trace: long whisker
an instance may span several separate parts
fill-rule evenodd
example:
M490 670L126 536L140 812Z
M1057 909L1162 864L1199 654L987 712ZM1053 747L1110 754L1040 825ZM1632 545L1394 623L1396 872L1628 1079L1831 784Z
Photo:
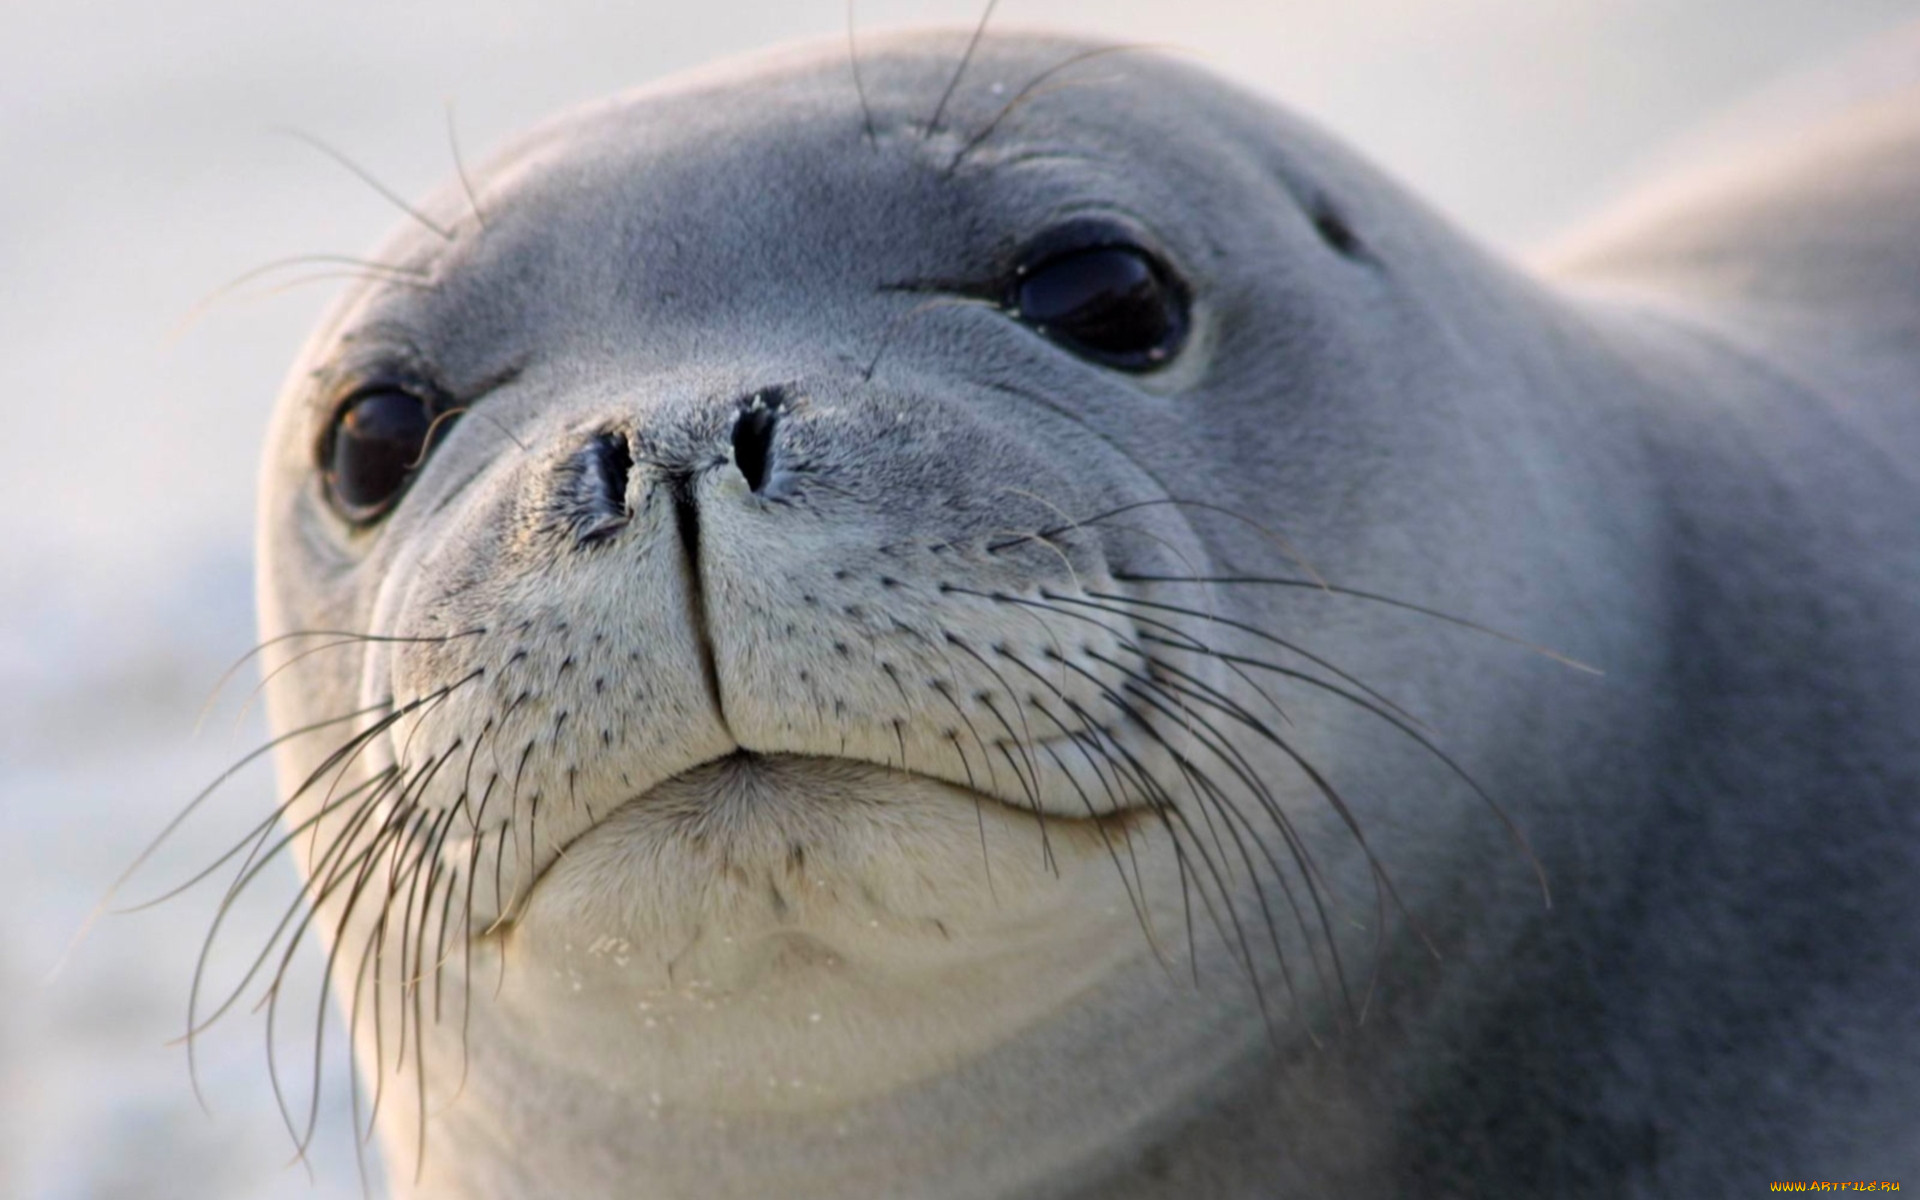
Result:
M221 922L232 906L223 904L203 945L189 992L188 1027L183 1039L188 1057L189 1075L197 1096L200 1095L197 1073L196 1045L198 1036L214 1023L237 1002L253 979L264 966L296 915L303 911L303 902L310 887L304 884L271 934L265 946L236 986L211 1014L203 1019L198 1014L199 996L212 950ZM376 800L363 805L350 824L350 830L357 831L378 804ZM304 931L310 915L296 928L296 937ZM323 889L314 904L327 893L329 889ZM344 847L346 840L344 836L338 844ZM361 857L370 852L362 850Z
M938 130L947 106L972 60L982 39L999 0L988 1L974 29L961 59L946 86L927 125L925 137L930 137Z
M448 243L456 240L454 234L428 217L358 163L327 142L302 130L286 127L278 127L273 131L310 146L338 163L360 179L401 211Z
M1303 772L1336 812L1365 855L1380 882L1394 900L1396 907L1412 922L1412 913L1400 900L1390 878L1373 852L1356 817L1344 799L1314 766L1282 739L1273 743ZM1214 621L1254 634L1308 658L1397 712L1403 712L1355 678L1333 666L1250 625L1215 616ZM1166 625L1151 618L1043 591L1042 596L1054 602L1081 604L1121 615L1128 615L1145 624L1160 626ZM1203 616L1197 612L1124 597L1105 597L1157 609L1168 609L1192 616ZM1431 941L1421 934L1429 949L1433 949ZM1177 628L1172 630L1176 635L1187 636Z
M445 103L445 122L450 151L456 168L456 172L476 223L484 233L487 227L485 218L463 158L457 134L453 102L450 97Z
M869 145L877 152L878 148L875 124L862 77L856 34L854 0L846 0L846 27L850 70L862 116L864 135Z
M1144 715L1097 676L1072 662L1067 665L1094 686L1124 717L1170 754L1190 785L1215 842L1219 845L1219 831L1212 823L1204 797L1209 797L1222 808L1228 807L1223 794L1209 775L1164 737ZM1223 902L1235 935L1229 946L1237 949L1270 1034L1277 1037L1277 1032L1272 1025L1272 1011L1266 1001L1264 985L1242 922L1225 881L1219 881ZM1228 829L1249 872L1271 936L1276 931L1263 887L1237 831L1229 824ZM1172 806L1172 814L1184 823L1186 819L1178 806ZM1280 949L1276 939L1274 946L1277 955ZM1225 857L1225 847L1220 845L1221 853Z
M1197 891L1210 924L1230 952L1237 942L1246 949L1244 933L1240 931L1225 878L1185 814L1164 787L1129 749L1069 695L1060 699L1086 727L1100 731L1111 750L1116 771L1124 769L1128 778L1150 799L1147 809L1160 821L1168 836L1182 877L1182 896L1191 975L1196 987L1200 984L1197 943L1189 898ZM1204 884L1210 880L1232 918L1237 933L1230 935ZM1191 861L1196 855L1206 874L1191 873ZM1183 840L1176 823L1187 834ZM1195 885L1189 889L1187 882L1190 877Z
M1106 817L1119 813L1123 807L1114 788L1101 764L1102 756L1090 752L1081 731L1071 730L1034 696L1029 703L1075 745L1108 794L1109 812L1103 815L1096 810L1090 798L1050 744L1042 743L1042 747L1052 757L1079 796L1113 863L1151 952L1164 969L1168 966L1153 929L1145 898L1145 877L1129 836L1126 843L1134 877L1131 882L1108 833ZM1057 688L1022 660L1016 658L1014 662L1063 699L1065 690Z
M324 1053L324 1031L330 980L346 927L364 892L364 885L378 856L377 852L361 864L340 921L333 947L328 955L316 1007L312 1082L305 1128L303 1132L294 1128L291 1112L282 1104L282 1115L295 1139L297 1157L304 1158L317 1128ZM269 993L268 1013L269 1071L274 1072L272 1028L274 1024L281 982L301 942L306 925L319 915L318 901L309 912L308 921L289 943ZM408 840L408 834L397 828L389 831L395 843ZM425 813L421 812L415 818L415 827Z
M480 627L454 634L413 637L368 634L346 630L301 630L285 633L266 639L236 659L223 670L202 706L195 725L196 733L219 695L233 676L249 662L268 649L291 640L318 637L341 639L341 644L435 644L486 633L485 627Z
M1191 697L1238 719L1242 715L1237 706L1215 706L1203 696L1172 687L1126 667L1100 654L1096 659L1120 671L1131 681L1126 690L1170 719L1174 716L1160 697L1166 697L1179 704L1186 722L1197 721L1205 732L1197 738L1210 753L1220 759L1255 799L1288 848L1307 888L1333 963L1333 977L1350 1012L1352 1004L1330 918L1317 878L1318 870L1305 844L1252 765L1215 724L1203 716L1196 717L1183 701ZM1244 828L1280 887L1324 988L1327 976L1320 963L1305 916L1280 865L1247 814L1221 796L1217 801L1243 859L1248 851L1232 823L1237 820ZM1260 873L1249 860L1247 865L1268 923L1270 938L1289 994L1295 994L1292 975L1260 882Z
M1177 51L1179 47L1162 44L1136 43L1101 47L1079 52L1038 74L1010 98L987 124L961 147L947 165L946 174L952 175L966 158L990 138L1016 109L1045 93L1043 85L1066 70L1090 60L1115 54L1148 51Z
M398 771L390 768L375 775L390 777L357 803L355 814L310 868L308 877L262 951L228 997L203 1021L198 1016L200 994L209 960L225 919L239 897L272 859L258 857L258 842L222 901L205 938L190 988L186 1042L190 1077L199 1096L195 1047L196 1036L232 1007L264 965L306 896L312 895L311 915L300 923L287 947L289 955L338 879L336 856L343 854L357 836L358 830L384 800ZM365 748L410 712L435 703L479 676L477 671L459 681L399 707L354 736L328 756L290 795L282 808L298 800L331 772L347 770ZM284 846L310 827L317 838L320 820L337 806L330 795L315 815L281 839ZM362 789L358 786L339 799L342 805ZM270 1074L274 1059L269 1052Z
M1185 631L1167 623L1131 610L1114 608L1110 605L1124 605L1190 617L1246 633L1290 652L1363 692L1409 721L1419 723L1415 717L1383 694L1324 658L1303 647L1250 624L1203 611L1111 593L1087 591L1087 599L1065 596L1042 589L1041 596L1049 601L1081 605L1128 617L1143 624L1166 629L1176 634L1184 635Z
M427 272L349 255L318 253L280 258L241 273L195 300L169 330L167 336L169 341L178 339L202 319L211 309L252 282L278 272L304 266L326 266L352 268L346 272L329 272L315 278L331 278L340 274L429 291L433 290L433 277Z
M1130 512L1147 508L1172 506L1210 512L1225 516L1249 526L1280 549L1285 557L1303 570L1317 582L1322 582L1320 574L1292 545L1284 536L1239 511L1208 501L1170 496L1162 496L1123 504L1076 521L1074 525L1090 525ZM1049 536L1064 531L1063 527L1039 531L1025 537L1032 538ZM1045 400L1023 390L1013 389L1014 393L1032 399Z
M137 912L185 889L176 889L157 899L121 909L112 908L113 899L204 801L241 770L289 740L358 718L380 709L385 705L374 705L341 716L311 723L273 738L231 766L186 804L148 844L110 886L85 919L50 972L48 979L56 978L74 951L103 915ZM191 886L220 865L217 861L213 867L197 876L185 886ZM231 851L221 861L231 857Z
M1337 686L1277 665L1204 647L1198 648L1179 644L1144 633L1141 640L1164 644L1174 648L1296 679L1341 698L1385 721L1416 742L1470 788L1499 820L1534 872L1545 904L1551 908L1551 893L1544 867L1522 830L1506 811L1464 767L1418 729L1391 712Z
M340 835L329 842L327 850L314 865L312 872L282 916L253 965L218 1008L203 1020L196 1018L201 971L196 971L196 982L189 995L189 1022L185 1037L191 1051L192 1039L213 1024L242 994L291 923L302 912L302 900L323 890L325 873L338 855L345 855L359 829L377 812L386 795L402 782L397 770L390 768L368 781L374 785L364 796L360 787L334 801L333 806L356 805ZM270 863L270 858L252 862L229 885L203 943L200 965L203 969L218 939L219 932L236 899L245 894ZM283 837L281 846L291 842L306 826L319 824L330 813L324 808ZM317 886L313 879L323 879Z
M371 878L378 857L377 853L368 857L357 870L357 876L336 924L321 979L320 993L316 1007L313 1060L314 1081L305 1131L297 1141L302 1153L310 1146L318 1126L321 1073L324 1059L323 1050L325 1019L331 980L342 951L346 944L346 936L353 914L357 909L367 881ZM348 1029L350 1044L355 1031L351 1022ZM355 991L357 1000L359 984L356 978Z
M1446 612L1376 593L1319 581L1274 577L1240 576L1184 576L1131 573L1114 573L1112 577L1121 582L1220 585L1260 585L1284 588L1294 588L1361 599L1422 615L1512 644L1577 670L1596 675L1605 675L1602 670L1553 649Z

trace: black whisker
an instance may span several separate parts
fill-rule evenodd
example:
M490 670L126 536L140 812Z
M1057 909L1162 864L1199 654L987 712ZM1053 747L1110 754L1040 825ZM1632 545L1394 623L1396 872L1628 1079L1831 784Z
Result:
M1058 868L1046 827L1044 810L1038 795L1038 769L1028 748L1033 740L1022 713L1023 737L1015 731L985 692L978 697L980 702L994 717L1006 734L1007 740L1019 746L1026 766L1026 775L1007 749L1005 742L999 743L1002 755L1006 758L1028 800L1029 805L1039 826L1044 860L1050 871L1057 875ZM970 656L1000 684L1011 700L1014 694L1006 679L963 640L948 633L946 640ZM1023 711L1016 701L1016 711Z
M870 146L878 151L877 136L872 111L867 97L861 72L856 37L856 26L853 0L846 0L846 22L849 64L862 116L864 135Z
M1077 527L1091 525L1129 512L1155 507L1191 508L1226 516L1249 526L1279 548L1287 559L1297 565L1316 581L1320 581L1320 574L1282 535L1236 510L1207 501L1168 496L1163 496L1123 504L1068 524L1024 535L1009 542L988 546L991 551L1025 541L1050 537ZM1052 408L1056 407L1050 400L1024 389L1002 388Z
M1158 779L1102 724L1073 699L1062 694L1061 699L1080 721L1104 737L1114 757L1110 759L1117 773L1122 771L1149 800L1146 810L1158 819L1167 833L1181 877L1181 890L1191 975L1196 988L1200 985L1197 944L1189 897L1197 891L1214 931L1231 953L1236 938L1229 935L1203 883L1209 878L1231 914L1231 891L1185 813ZM1207 869L1204 877L1191 871L1192 854ZM1185 841L1175 827L1175 821L1187 831ZM1245 947L1244 935L1238 941Z
M312 905L305 906L305 914L289 939L272 983L263 997L266 1010L267 1070L276 1102L289 1134L296 1142L296 1158L304 1161L306 1151L280 1081L273 1034L276 1022L280 986L306 931L318 916L324 903L333 890L344 882L344 878L330 878L329 886L313 898ZM397 844L408 836L400 825L383 830L380 836ZM300 900L296 899L294 909L301 909ZM377 839L372 850L381 845Z
M1032 705L1075 745L1101 782L1108 795L1109 813L1101 814L1052 746L1043 742L1042 747L1054 760L1074 788L1099 834L1127 894L1150 950L1164 969L1167 965L1151 923L1145 900L1145 879L1129 836L1127 847L1134 874L1131 882L1108 833L1107 818L1120 816L1124 807L1099 764L1099 757L1090 752L1079 732L1071 730L1035 697ZM1065 694L1024 663L1015 661L1063 699Z
M331 947L326 957L315 1014L313 1081L305 1130L296 1139L297 1150L304 1156L317 1130L324 1051L325 1019L332 978L352 917L365 893L365 885L373 877L384 839L404 837L399 826L383 828L363 858L356 856L357 865L345 862L343 871L328 870L327 877L330 883L344 883L347 871L353 872L354 878L335 928ZM284 970L300 940L296 936L280 969ZM410 805L404 798L408 789L402 787L400 812L408 812ZM311 911L317 916L319 902L316 898ZM354 1031L350 1025L348 1034L351 1040ZM273 990L277 993L277 980Z
M1547 647L1443 611L1376 593L1337 585L1321 581L1278 577L1232 576L1183 576L1128 573L1114 573L1112 577L1120 582L1219 585L1261 585L1284 588L1294 588L1366 600L1422 615L1512 644L1580 671L1597 675L1605 674L1600 669Z
M1500 821L1535 873L1545 903L1551 908L1551 894L1544 867L1516 822L1468 771L1420 730L1391 711L1324 680L1254 658L1230 654L1203 646L1182 645L1149 633L1140 635L1142 640L1294 679L1339 697L1388 723L1417 743L1469 787Z
M975 27L961 59L946 86L927 125L925 136L930 137L937 131L947 106L972 60L999 0L988 1Z
M1188 782L1208 828L1224 860L1226 851L1209 813L1205 798L1212 795L1218 804L1225 806L1224 796L1209 775L1163 737L1148 719L1098 677L1069 661L1068 666L1094 686L1106 701L1124 717L1170 754ZM1216 883L1234 931L1234 939L1227 943L1230 951L1237 949L1271 1036L1277 1036L1256 961L1226 880L1216 874ZM1266 918L1271 936L1275 928L1258 875L1237 833L1229 824L1228 830L1238 846ZM1177 806L1169 805L1171 814L1192 829L1183 811ZM1205 852L1196 840L1195 848Z
M1188 722L1198 719L1205 732L1192 735L1212 754L1219 759L1254 797L1288 846L1312 900L1333 964L1333 977L1350 1012L1353 1007L1329 916L1315 880L1316 868L1304 844L1258 774L1220 729L1203 716L1196 718L1183 702L1185 697L1160 683L1119 667L1132 682L1126 691L1171 720L1174 714L1155 693L1172 698ZM1279 943L1279 932L1257 868L1234 821L1243 826L1282 892L1316 972L1325 987L1326 975L1314 950L1313 934L1283 869L1249 817L1219 789L1208 782L1197 799L1212 798L1249 873L1287 992L1298 1001L1288 957ZM1101 661L1118 668L1118 664L1102 657Z
M1191 636L1177 626L1131 610L1111 607L1119 604L1182 615L1216 624L1248 634L1293 653L1364 693L1409 721L1418 724L1418 720L1388 697L1315 653L1253 625L1202 611L1109 593L1086 592L1087 599L1064 596L1041 589L1041 596L1048 601L1086 606L1182 636Z
M1173 46L1138 43L1098 47L1079 52L1041 72L1015 93L985 126L964 144L946 166L948 176L956 171L965 159L986 142L1001 125L1016 109L1043 94L1042 85L1062 72L1089 60L1120 53L1176 50Z
M183 884L153 899L124 908L109 909L113 896L126 884L203 802L241 770L291 739L370 714L389 706L390 700L336 717L311 723L276 737L245 755L208 785L182 808L112 884L75 939L75 943L102 914L124 915L144 910L180 894L203 880L240 850L254 836L251 830L234 848ZM270 830L284 809L284 805L254 828Z

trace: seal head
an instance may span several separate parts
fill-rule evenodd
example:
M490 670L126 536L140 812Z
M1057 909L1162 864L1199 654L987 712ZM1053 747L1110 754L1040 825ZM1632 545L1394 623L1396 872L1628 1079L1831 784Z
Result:
M1664 336L1584 312L1492 260L1317 131L1177 62L1043 37L988 38L961 64L958 39L925 35L862 48L856 89L844 50L787 52L636 92L545 125L429 205L313 338L280 401L263 476L261 614L287 665L269 687L291 824L371 1091L398 1187L476 1195L593 1194L645 1184L660 1196L1210 1193L1401 1177L1406 1121L1451 1036L1477 1024L1503 956L1542 921L1539 862L1566 862L1652 775L1666 649L1665 482L1636 411L1726 374L1712 365L1641 374L1625 365ZM1609 686L1482 635L1489 626L1606 665ZM1536 816L1578 803L1584 829L1526 843Z

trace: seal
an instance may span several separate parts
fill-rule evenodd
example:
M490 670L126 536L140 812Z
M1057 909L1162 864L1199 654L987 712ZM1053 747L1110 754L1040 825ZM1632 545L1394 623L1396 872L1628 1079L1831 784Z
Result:
M259 583L285 832L253 842L246 871L290 848L307 884L284 932L321 938L396 1193L472 1196L844 1197L1709 1194L1798 1178L1899 1180L1920 1174L1920 809L1920 622L1920 286L1920 105L1911 91L1694 178L1531 270L1501 262L1311 125L1170 58L1050 37L926 35L777 53L633 92L540 127L421 209L311 339L276 409L263 471ZM304 1146L313 1116L290 1099L287 1120Z

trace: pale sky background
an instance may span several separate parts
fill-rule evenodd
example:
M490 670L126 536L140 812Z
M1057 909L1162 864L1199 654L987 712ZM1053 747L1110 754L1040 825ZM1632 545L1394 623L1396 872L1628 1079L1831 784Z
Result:
M189 970L211 910L207 895L102 925L51 984L46 976L96 898L173 811L259 736L258 719L233 720L250 675L196 738L194 714L225 664L251 646L251 499L258 445L279 380L331 285L222 305L176 336L196 301L240 273L288 254L366 252L397 219L393 209L327 159L269 129L296 126L344 148L404 193L421 195L451 171L442 105L451 98L469 159L551 111L738 51L801 37L844 36L840 0L713 0L676 4L368 2L292 5L246 0L0 0L0 695L0 1197L358 1196L349 1145L335 1136L317 1154L318 1185L284 1166L291 1148L265 1085L259 1023L243 1012L208 1036L203 1059L212 1118L196 1109L177 1047ZM1002 0L997 24L1050 26L1189 47L1214 68L1307 112L1357 144L1486 241L1522 249L1619 193L1691 127L1788 73L1834 57L1920 12L1913 0ZM221 811L134 891L150 895L271 804L265 773L242 778ZM978 6L946 0L860 0L859 27L972 23Z

